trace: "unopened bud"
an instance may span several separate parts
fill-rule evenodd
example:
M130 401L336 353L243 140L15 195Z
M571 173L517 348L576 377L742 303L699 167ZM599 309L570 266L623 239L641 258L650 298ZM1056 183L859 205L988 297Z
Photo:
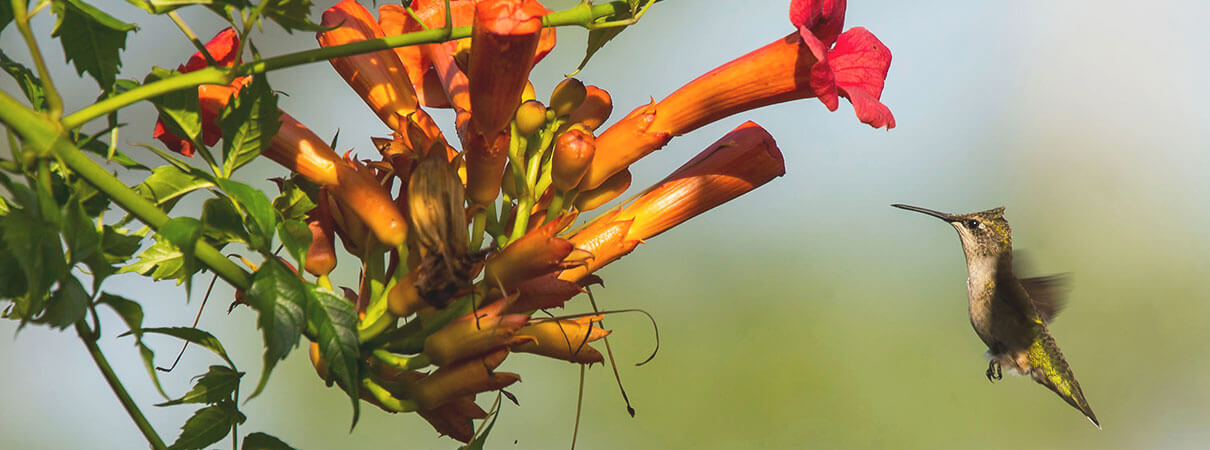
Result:
M599 207L607 203L620 195L628 189L632 180L631 174L628 169L625 169L613 175L598 187L589 191L581 192L577 195L575 202L576 209L582 212L591 210Z
M584 176L595 153L595 139L591 132L576 125L559 136L556 141L552 165L552 184L558 192L566 192L576 187Z
M591 130L596 130L607 120L611 113L613 107L611 98L608 92L598 87L590 85L586 87L586 97L579 107L572 112L568 122L581 124Z
M577 79L573 78L566 78L556 86L552 93L550 103L550 109L554 111L557 117L564 117L568 116L580 106L585 100L587 93L584 84Z
M537 132L546 122L546 108L541 102L534 100L528 100L521 104L516 112L515 119L519 134L523 136L531 136Z

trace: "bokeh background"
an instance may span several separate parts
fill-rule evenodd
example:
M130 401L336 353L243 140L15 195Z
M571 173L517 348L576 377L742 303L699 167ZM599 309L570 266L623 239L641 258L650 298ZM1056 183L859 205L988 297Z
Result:
M644 308L658 319L662 347L654 362L635 367L654 347L651 325L639 315L611 316L608 321L624 384L638 414L630 419L607 367L587 370L579 448L1203 448L1210 439L1210 364L1205 356L1210 322L1210 212L1210 132L1207 3L1194 1L853 1L845 25L870 28L895 53L883 98L900 125L889 133L858 123L847 101L831 114L814 98L743 113L682 137L633 167L637 188L652 183L744 120L754 120L774 134L786 158L787 176L656 238L602 272L608 287L594 291L603 308ZM963 259L953 230L936 220L888 207L898 201L959 213L1006 205L1018 248L1028 251L1036 273L1072 272L1070 305L1051 327L1106 429L1100 432L1053 394L1023 377L988 384L982 347L966 317ZM0 448L140 448L145 445L73 333L0 322ZM703 72L791 32L784 1L735 2L663 1L642 22L605 47L579 77L612 92L616 118L653 96L659 99ZM455 448L418 417L365 408L358 427L349 433L350 409L342 392L324 387L315 376L303 347L279 366L266 393L243 406L250 419L239 431L267 431L300 448ZM579 368L573 365L514 354L502 369L521 373L524 381L512 388L521 405L506 404L489 442L491 448L568 448L572 436ZM326 63L274 72L270 77L285 109L325 137L339 130L341 147L372 155L368 138L388 132ZM173 67L194 51L165 17L149 17L120 1L103 1L104 10L143 27L127 44L122 75L139 79L154 65ZM117 317L108 314L102 346L161 434L171 440L193 407L151 407L158 399ZM219 283L199 324L219 336L253 381L259 372L261 343L250 309L225 313L233 291ZM107 281L105 288L142 301L149 326L188 325L199 305L200 289L188 305L181 287L124 276ZM535 69L535 83L542 99L582 55L585 32L561 28L558 49ZM76 77L48 36L54 18L45 11L34 22L72 111L96 96L94 84ZM183 393L213 359L208 352L191 347L175 372L162 376L170 393ZM286 34L269 24L257 47L267 56L315 46L310 33ZM144 103L124 114L123 143L149 142L154 110ZM243 178L267 190L280 167L258 161ZM183 11L197 33L210 37L221 25L204 11ZM13 27L3 33L4 52L29 62ZM161 365L172 361L178 342L151 340ZM178 206L177 214L196 212L199 197ZM336 279L351 283L355 269L346 263ZM124 146L126 152L152 162L138 147ZM584 311L587 299L577 299L569 309ZM547 1L554 9L575 1Z

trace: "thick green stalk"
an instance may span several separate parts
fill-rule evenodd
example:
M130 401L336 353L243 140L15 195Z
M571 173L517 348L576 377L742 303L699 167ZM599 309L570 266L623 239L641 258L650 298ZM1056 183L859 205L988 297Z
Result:
M471 33L470 25L448 29L435 29L390 36L383 38L303 51L243 64L233 69L208 68L151 83L104 100L64 117L62 122L65 129L73 129L125 106L174 91L204 84L228 84L237 76L250 75L315 62L404 46L442 42L469 37ZM619 2L590 6L585 4L543 16L544 26L552 27L573 25L587 27L598 18L611 16L627 9L626 2Z
M0 120L20 135L26 147L44 156L49 152L53 152L68 167L133 215L153 229L157 229L170 220L169 216L152 203L127 186L85 155L62 135L57 123L42 115L25 107L6 93L0 91ZM238 289L245 290L252 285L249 274L225 257L215 248L204 242L198 242L195 249L195 257L213 271Z
M121 382L92 337L92 331L88 329L83 320L75 324L76 330L98 368L120 402L153 449L167 449L166 445L148 421Z

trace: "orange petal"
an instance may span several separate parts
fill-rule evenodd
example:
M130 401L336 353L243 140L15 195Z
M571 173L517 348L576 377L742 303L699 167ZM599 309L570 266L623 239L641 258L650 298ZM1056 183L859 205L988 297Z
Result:
M389 127L395 130L401 129L401 117L406 116L417 110L418 102L412 85L406 82L408 75L400 59L393 51L384 50L352 56L336 58L329 61L337 71ZM381 28L370 12L354 0L344 0L324 12L321 25L326 28L336 28L317 33L317 39L321 47L326 47L385 37Z
M598 153L587 176L581 184L581 189L593 188L604 182L608 177L662 146L672 137L683 134L730 115L767 105L816 96L816 92L809 86L810 73L817 60L796 32L719 67L688 83L655 105L640 107L626 119L612 126L598 137Z
M541 17L547 12L537 0L486 0L477 4L468 71L470 104L473 114L471 119L477 131L486 136L493 136L505 130L521 100L521 94L526 85L540 38L542 27Z

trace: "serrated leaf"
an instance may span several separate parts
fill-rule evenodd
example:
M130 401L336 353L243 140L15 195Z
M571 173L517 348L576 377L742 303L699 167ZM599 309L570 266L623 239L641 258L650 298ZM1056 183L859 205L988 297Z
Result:
M0 217L0 234L4 240L5 248L13 255L20 255L20 270L24 273L27 287L22 300L17 302L16 307L10 312L10 316L28 319L40 313L52 285L67 272L68 268L57 227L40 217L34 215L37 211L37 200L32 198L34 194L21 185L15 184L10 187L14 196L23 206Z
M585 56L579 64L573 75L583 69L591 58L606 44L628 27L629 25L592 30L589 33ZM624 12L603 18L598 20L598 22L609 22L635 18L635 12L643 11L659 0L626 0L629 10Z
M190 403L196 403L215 404L225 400L230 400L233 393L238 386L243 373L237 372L226 366L212 365L205 374L198 376L193 388L183 396L177 399L154 405L159 407Z
M196 173L186 172L173 165L166 165L155 168L149 176L140 184L135 189L146 198L161 206L173 201L186 194L199 189L213 187L214 183Z
M308 19L312 5L311 0L263 0L264 9L263 14L288 32L295 30L318 31L324 29Z
M40 79L30 70L24 66L12 60L2 51L0 51L0 67L11 76L17 83L26 97L30 102L32 108L38 111L45 111L49 108ZM2 7L11 7L11 4L7 4ZM4 28L0 25L0 29Z
M298 343L307 320L305 316L308 302L306 291L302 280L291 271L275 259L268 259L255 273L246 300L251 307L258 311L257 323L263 334L265 347L263 372L256 388L249 398L257 396L263 389L274 366L288 354Z
M239 94L221 112L218 123L223 135L223 159L224 173L229 177L235 170L256 158L276 134L281 125L280 112L277 107L277 97L270 87L265 74L256 74L249 85L240 90Z
M357 330L357 317L351 303L345 299L326 289L311 285L308 290L307 317L308 329L314 329L321 357L328 363L330 372L344 387L352 402L354 413L352 423L356 425L359 415L358 385L359 375L359 336Z
M220 247L224 244L230 242L248 243L248 234L244 227L243 220L229 198L220 197L208 199L204 202L202 210L202 221L205 226L204 234L210 240L214 242L216 247Z
M180 250L165 239L157 238L156 243L139 254L137 261L121 268L118 273L134 272L144 275L150 275L155 280L174 279L178 280L178 285L184 282L187 275L184 265L184 255Z
M232 198L243 210L246 216L245 225L249 234L249 244L252 248L266 253L270 252L270 248L277 224L276 215L270 202L263 192L245 184L228 179L218 180L220 188Z
M294 258L298 264L298 267L304 267L306 254L311 244L312 236L310 229L305 223L297 220L286 220L279 225L278 234L282 243L287 250Z
M111 264L120 264L126 262L141 247L142 237L125 233L120 230L108 225L104 225L101 237L101 250L105 261Z
M200 107L197 91L192 89L181 89L149 99L155 106L166 128L175 135L184 137L188 140L199 142L202 130ZM178 71L169 70L153 66L152 73L148 75L145 84L181 75Z
M280 213L283 220L305 220L309 212L316 207L316 200L318 196L318 185L300 176L296 175L280 182L281 192L273 201L274 208Z
M237 410L231 402L226 402L202 408L195 412L183 425L181 434L169 448L173 450L200 450L218 441L231 432L233 426L246 420L245 416Z
M244 439L241 448L244 450L294 450L294 448L277 438L273 436L260 432L255 432L247 435Z
M80 0L62 0L53 2L52 7L58 19L51 36L59 38L67 61L73 63L79 75L87 73L94 78L103 89L108 89L113 86L118 69L121 65L120 50L124 49L127 33L138 28L133 24L125 23Z
M201 269L195 258L195 248L201 238L203 226L200 221L191 217L175 217L162 225L159 230L159 234L171 244L181 251L183 268L185 272L187 287L186 292L188 296L192 291L190 281L194 273Z
M59 282L59 286L46 304L45 314L37 320L55 328L62 329L72 325L86 316L89 304L91 298L80 282L73 276L68 276Z
M99 297L97 303L110 306L128 326L129 333L135 336L135 344L139 351L148 374L160 395L167 400L168 396L162 386L155 368L154 357L154 352L142 342L142 322L144 317L141 306L137 302L112 294L103 292Z
M101 237L94 223L76 198L72 198L64 207L63 235L72 263L82 262L98 254L101 250Z
M232 367L235 367L220 341L210 333L203 330L191 327L161 327L157 328L143 328L139 332L143 334L161 334L175 337L211 350L219 356ZM122 335L132 334L137 333L133 330Z

